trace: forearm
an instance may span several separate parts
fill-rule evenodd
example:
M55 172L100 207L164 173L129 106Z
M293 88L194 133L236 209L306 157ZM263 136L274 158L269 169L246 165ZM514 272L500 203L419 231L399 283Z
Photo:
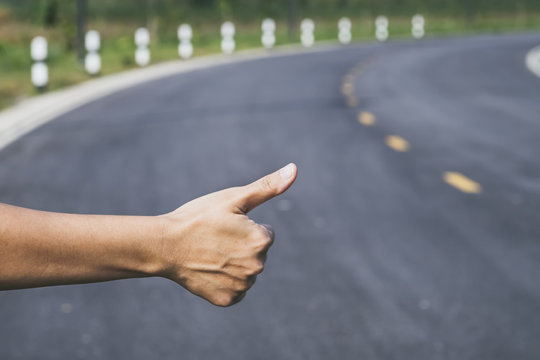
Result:
M150 276L159 274L161 264L160 259L162 228L158 217L83 215L64 214L36 211L0 204L0 290L67 284L94 282L136 277Z
M193 293L219 306L229 306L241 300L263 270L265 258L274 238L273 230L268 226L259 225L248 217L247 213L257 206L286 191L295 180L297 172L294 163L289 165L248 185L230 188L200 197L167 214L151 217L87 215L63 214L31 210L0 204L0 290L95 282L146 276L162 276L174 281Z

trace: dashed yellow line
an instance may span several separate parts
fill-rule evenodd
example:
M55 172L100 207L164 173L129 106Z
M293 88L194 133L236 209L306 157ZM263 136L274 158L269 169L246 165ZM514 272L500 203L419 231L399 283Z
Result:
M366 126L371 126L375 124L375 117L372 113L368 112L360 112L358 115L358 122L363 125Z
M341 92L342 90L343 95L348 96L352 95L354 91L354 88L352 82L347 81L342 84Z
M465 193L477 194L482 192L482 186L477 182L458 172L444 172L443 177L444 181L453 187ZM370 65L360 61L347 75L344 76L341 91L346 98L346 102L349 107L354 107L358 106L358 100L354 95L354 81L357 73L361 73L364 67ZM396 135L388 135L385 140L387 146L398 152L405 152L409 150L410 146L408 141L401 137ZM375 123L375 117L372 113L363 111L358 114L358 122L365 126L373 126Z
M355 95L355 88L354 86L356 77L364 71L366 67L370 65L373 61L373 57L367 60L364 60L358 63L343 77L343 81L341 87L341 93L345 96L346 104L350 107L358 107L359 102Z
M386 137L386 142L387 146L388 146L394 150L400 152L405 152L409 150L409 143L404 139L396 135L390 135Z
M473 180L458 172L446 172L442 175L445 182L461 191L466 193L477 194L481 192L482 188L480 184Z

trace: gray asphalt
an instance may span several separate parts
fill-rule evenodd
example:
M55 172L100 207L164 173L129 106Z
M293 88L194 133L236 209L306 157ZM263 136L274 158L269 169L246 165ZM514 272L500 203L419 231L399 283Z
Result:
M242 303L227 309L214 307L169 281L157 278L128 280L97 284L0 292L0 359L110 358L125 359L540 359L540 80L524 67L525 53L540 42L538 33L361 45L220 66L147 83L83 106L32 132L0 152L0 202L54 211L146 215L168 212L194 197L230 186L245 184L293 160L299 167L299 179L287 193L252 212L254 220L274 225L277 235L264 272ZM457 171L482 184L481 194L466 194L446 184L441 177L445 171ZM354 79L358 106L348 107L340 89L345 75L358 64L363 66ZM385 145L386 135L402 136L411 144L408 152L396 152ZM377 117L374 126L366 127L356 121L359 111L369 111Z

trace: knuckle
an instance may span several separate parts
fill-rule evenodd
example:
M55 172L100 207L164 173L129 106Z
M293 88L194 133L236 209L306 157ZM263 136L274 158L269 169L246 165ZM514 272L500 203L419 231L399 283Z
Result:
M254 243L256 248L260 251L267 249L273 242L273 237L269 231L265 228L261 226L255 233L254 236Z
M274 238L273 233L267 235L267 242L266 246L267 248L271 246L273 244L274 240Z
M256 262L248 269L247 274L248 276L252 276L257 275L263 272L264 268L264 263L263 265L262 261L257 261L259 262Z
M258 273L258 272L254 269L250 268L245 271L245 275L248 277L254 276L259 274Z
M269 240L271 242L272 242L275 236L275 233L273 229L270 225L260 225L262 232Z
M222 307L226 307L230 306L234 304L234 296L231 295L227 293L222 293L217 295L212 299L210 300L212 304Z
M258 275L262 273L264 271L264 267L265 266L261 265L256 268L255 268L253 272L254 272L254 275Z

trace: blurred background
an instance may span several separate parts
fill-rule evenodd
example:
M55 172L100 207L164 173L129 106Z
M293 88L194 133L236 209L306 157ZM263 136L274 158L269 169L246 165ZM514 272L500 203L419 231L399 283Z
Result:
M260 29L262 19L269 17L276 20L276 44L299 43L299 22L308 16L316 22L315 34L317 41L337 41L337 20L345 15L352 20L352 41L365 41L373 39L375 17L382 14L389 17L391 38L410 38L410 21L412 15L420 13L427 19L425 27L427 36L441 36L469 33L486 33L540 29L540 1L536 0L345 0L278 0L274 1L250 0L136 0L132 1L116 0L0 0L0 108L4 108L36 92L29 79L29 70L32 63L30 56L30 41L37 35L45 36L49 44L48 62L50 75L48 89L53 90L83 81L89 78L76 55L84 49L77 36L78 24L85 30L95 29L101 34L102 75L135 67L133 34L136 29L142 26L149 28L151 36L150 48L153 63L178 58L176 29L182 23L189 23L193 29L194 57L219 52L221 38L218 26L225 21L233 21L237 29L235 38L237 49L260 47Z
M272 224L277 234L262 275L241 303L226 309L215 307L168 280L151 278L0 292L0 359L289 359L540 360L540 141L540 0L0 0L0 168L0 202L42 210L76 213L150 215L163 214L196 197L231 186L244 185L292 161L298 165L299 176L289 191L249 213L256 222ZM100 75L87 75L83 39L87 30L100 31ZM134 33L141 27L148 29L152 65L138 71ZM205 56L222 53L222 23L234 22L236 50L258 48L241 54ZM192 26L193 60L179 60L178 25L186 23ZM276 20L276 46L294 44L278 49L261 49L261 22L267 17ZM48 41L47 61L31 59L30 42L39 35ZM351 44L338 43L338 21L345 16L351 20ZM31 83L31 67L42 71L48 65L48 84L37 90ZM411 29L414 14L422 14L420 36L416 40ZM300 36L301 22L311 17L304 29L314 29L314 36Z

